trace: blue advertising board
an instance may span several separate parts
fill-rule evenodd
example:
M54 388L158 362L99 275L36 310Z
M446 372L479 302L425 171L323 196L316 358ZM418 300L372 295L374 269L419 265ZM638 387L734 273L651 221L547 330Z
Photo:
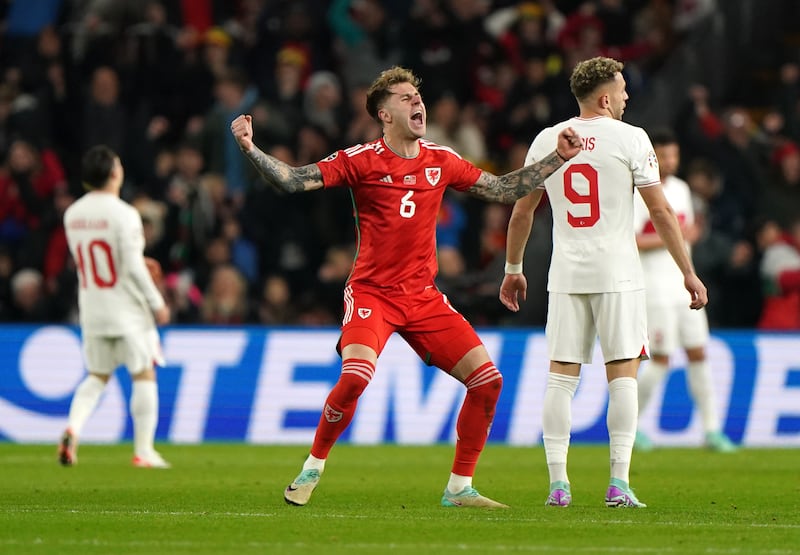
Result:
M179 327L161 329L166 366L159 369L159 422L157 440L178 443L226 441L266 444L310 444L326 395L338 377L341 363L335 349L338 329ZM748 446L800 446L800 334L770 334L746 332L713 333L708 349L718 406L725 432L738 443ZM66 425L71 395L84 374L79 329L66 326L0 326L0 359L3 368L0 383L0 440L16 442L54 442ZM463 386L445 373L425 365L399 337L394 336L380 357L374 378L360 400L356 416L341 440L359 444L393 443L419 445L454 442L456 416L465 392ZM522 447L541 443L541 411L548 366L545 338L540 329L481 329L479 333L504 377L504 388L489 439L494 442ZM669 374L642 415L641 427L660 445L690 446L702 443L701 421L689 397L682 355L676 354ZM600 351L596 348L594 363L585 366L573 406L573 442L606 443L607 385ZM132 438L132 427L127 408L131 381L124 370L116 373L82 435L82 442L115 442Z

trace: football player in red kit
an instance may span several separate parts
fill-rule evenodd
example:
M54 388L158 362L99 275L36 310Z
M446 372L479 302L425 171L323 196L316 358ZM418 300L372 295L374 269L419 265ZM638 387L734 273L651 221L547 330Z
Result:
M383 72L369 87L365 109L383 126L383 137L336 152L318 163L294 168L268 155L254 145L251 115L241 115L233 121L230 128L240 147L266 182L285 192L302 192L326 187L349 186L353 198L358 252L344 292L344 314L339 345L343 369L323 408L311 450L300 474L283 492L287 503L305 506L318 483L331 448L353 418L358 399L374 375L377 359L391 334L397 331L425 362L446 372L466 385L467 392L457 420L457 440L451 474L440 503L447 507L503 508L507 506L481 495L472 487L472 477L489 432L503 380L473 328L434 285L437 268L435 235L436 219L447 186L489 201L511 203L532 191L542 181L580 151L580 138L568 127L558 137L552 153L536 163L500 177L479 169L449 148L425 140L426 110L419 91L417 77L406 68L394 67Z

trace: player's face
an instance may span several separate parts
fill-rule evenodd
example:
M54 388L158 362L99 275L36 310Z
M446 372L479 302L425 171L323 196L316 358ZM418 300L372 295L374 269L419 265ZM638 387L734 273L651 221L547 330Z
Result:
M673 175L677 172L680 163L679 152L679 146L675 143L671 143L669 144L665 144L655 147L655 151L659 164L659 170L662 178Z
M618 72L615 75L614 81L608 86L606 94L608 99L607 109L613 119L621 120L626 106L626 102L629 97L626 90L626 83L622 74Z
M390 88L390 94L383 109L386 113L384 122L396 132L405 132L413 138L422 138L426 132L426 122L427 116L425 106L418 90L411 83L400 83Z

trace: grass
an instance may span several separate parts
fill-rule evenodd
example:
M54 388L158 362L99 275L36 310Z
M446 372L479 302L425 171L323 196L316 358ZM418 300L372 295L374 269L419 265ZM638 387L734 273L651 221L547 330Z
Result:
M281 491L297 473L307 452L305 447L243 445L239 444L163 445L160 452L175 465L171 470L136 469L129 465L130 445L82 445L79 465L68 469L57 466L54 446L0 443L2 474L0 490L0 553L14 554L290 554L422 554L435 553L495 554L517 553L782 554L800 553L800 450L748 449L727 456L696 449L664 449L634 455L632 483L647 509L608 509L602 503L608 479L607 447L576 445L570 450L570 473L574 502L568 509L546 508L547 478L542 448L486 447L474 484L484 494L511 505L512 509L490 511L441 508L438 503L449 472L453 447L336 446L317 492L306 507L286 506Z

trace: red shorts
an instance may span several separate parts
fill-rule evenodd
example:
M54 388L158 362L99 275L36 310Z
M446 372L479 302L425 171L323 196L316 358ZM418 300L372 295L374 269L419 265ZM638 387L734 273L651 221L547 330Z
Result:
M370 347L380 355L387 341L393 332L397 331L425 363L449 372L464 355L482 343L473 328L459 312L451 306L445 295L432 286L419 293L410 294L392 289L388 290L348 284L344 293L344 316L339 344L339 352L345 346L351 344L362 344Z

